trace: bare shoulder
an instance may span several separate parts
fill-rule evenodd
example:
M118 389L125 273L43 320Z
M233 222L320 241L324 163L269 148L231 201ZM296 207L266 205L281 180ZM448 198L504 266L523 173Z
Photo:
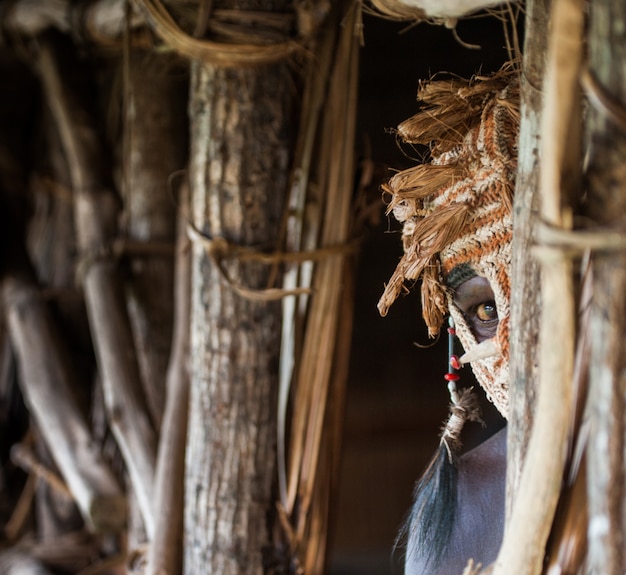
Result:
M471 557L475 563L480 562L485 566L495 561L502 539L504 527L506 480L506 427L462 457L459 462L457 521L455 525L454 541L459 553L465 556L465 564Z
M435 567L429 563L427 551L413 548L409 537L405 567L405 575L446 575L462 573L469 560L473 559L475 564L480 563L485 566L495 561L501 543L504 526L506 476L506 427L475 448L464 455L458 461L457 497L453 528L440 562Z
M490 477L499 482L506 472L506 454L507 428L505 426L485 441L472 450L463 455L459 460L459 475L469 475L475 474L482 482L486 479L491 484Z

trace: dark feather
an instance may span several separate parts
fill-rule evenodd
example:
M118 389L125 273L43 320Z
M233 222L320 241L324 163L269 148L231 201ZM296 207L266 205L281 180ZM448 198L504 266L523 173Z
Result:
M429 567L436 568L441 561L454 525L457 505L457 468L450 459L446 446L442 443L434 455L425 472L416 484L413 496L414 502L406 522L401 529L396 540L395 547L406 546L409 540L411 548L407 548L407 554L418 553L425 558Z

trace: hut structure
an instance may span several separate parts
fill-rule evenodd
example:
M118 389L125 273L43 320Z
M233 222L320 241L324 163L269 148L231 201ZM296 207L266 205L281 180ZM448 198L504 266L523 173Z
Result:
M362 304L374 315L377 297L397 255L386 238L379 184L406 159L396 151L394 136L383 134L411 113L418 80L443 71L467 75L495 70L507 59L518 67L522 102L515 204L506 530L497 562L490 566L467 565L466 574L622 574L626 569L626 353L626 174L626 6L616 0L529 0L523 5L479 0L223 0L13 0L0 3L0 543L0 574L307 575L400 572L390 559L394 534L382 529L371 540L363 529L368 520L396 529L447 406L438 384L419 392L400 385L411 345L372 361L385 348L382 323L366 321ZM436 348L418 351L417 376L428 381L441 355ZM420 322L415 298L402 309L406 326ZM430 437L420 448L418 428Z

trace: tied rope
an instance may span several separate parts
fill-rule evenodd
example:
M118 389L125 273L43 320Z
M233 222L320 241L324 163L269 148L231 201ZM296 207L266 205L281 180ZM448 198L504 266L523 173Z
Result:
M240 262L256 262L268 265L278 263L301 263L309 261L318 261L331 257L340 256L344 257L354 252L360 243L358 237L344 244L297 252L263 252L253 248L235 245L222 237L212 237L205 234L190 222L187 222L187 234L190 240L203 246L208 256L213 263L228 286L242 297L254 301L272 301L291 296L305 295L314 292L311 288L298 287L291 289L274 288L254 289L243 286L232 279L224 263L229 260L236 260Z
M277 62L294 54L303 48L296 41L289 39L260 41L258 35L252 37L254 41L246 43L240 42L229 43L195 38L187 34L180 28L166 8L160 0L133 0L134 4L139 8L154 32L166 46L186 58L226 67L255 66Z

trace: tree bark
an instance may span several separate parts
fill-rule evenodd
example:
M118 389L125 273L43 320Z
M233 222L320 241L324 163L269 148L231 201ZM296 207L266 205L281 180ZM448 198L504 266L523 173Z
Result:
M542 88L547 47L549 0L530 0L526 9L526 31L521 89L521 119L519 141L518 170L514 202L514 234L513 238L511 318L509 416L508 420L507 497L507 512L510 512L517 490L533 421L538 373L538 347L541 294L539 283L539 266L532 254L531 247L534 241L534 231L538 213L540 166L539 156Z
M572 262L569 253L541 245L536 248L541 265L541 292L542 296L540 350L536 407L518 491L512 506L501 548L495 565L494 574L512 573L529 575L541 573L545 555L545 549L562 485L572 414L575 326ZM557 230L567 232L572 226L571 202L580 186L580 121L579 84L584 33L584 9L581 0L555 0L552 7L541 121L542 140L541 145L542 162L540 183L541 203L539 216L544 224Z
M591 361L589 397L591 424L588 453L589 539L589 561L591 573L622 574L626 566L625 540L626 470L624 457L626 422L626 295L626 256L623 251L594 253L592 261L594 278L592 306L590 311ZM626 223L626 135L623 114L626 104L626 48L623 31L626 24L626 6L617 0L592 0L590 7L589 49L590 73L597 83L594 96L601 96L606 103L598 105L598 97L592 97L588 124L591 154L588 172L588 216L600 231L619 230L622 234ZM611 112L606 102L613 103L618 113Z
M272 486L274 476L278 358L280 339L280 303L247 300L233 290L207 252L203 243L195 242L192 255L190 419L187 452L185 519L185 574L192 575L209 572L227 575L264 573L268 564L263 558L270 541L269 518L273 505ZM193 62L191 74L190 113L192 124L190 174L192 217L195 227L207 236L266 251L274 249L287 190L292 144L292 111L296 94L288 66L283 63L250 69L226 69ZM231 280L249 289L267 288L268 268L260 263L233 261L226 264ZM274 2L272 10L282 8Z

